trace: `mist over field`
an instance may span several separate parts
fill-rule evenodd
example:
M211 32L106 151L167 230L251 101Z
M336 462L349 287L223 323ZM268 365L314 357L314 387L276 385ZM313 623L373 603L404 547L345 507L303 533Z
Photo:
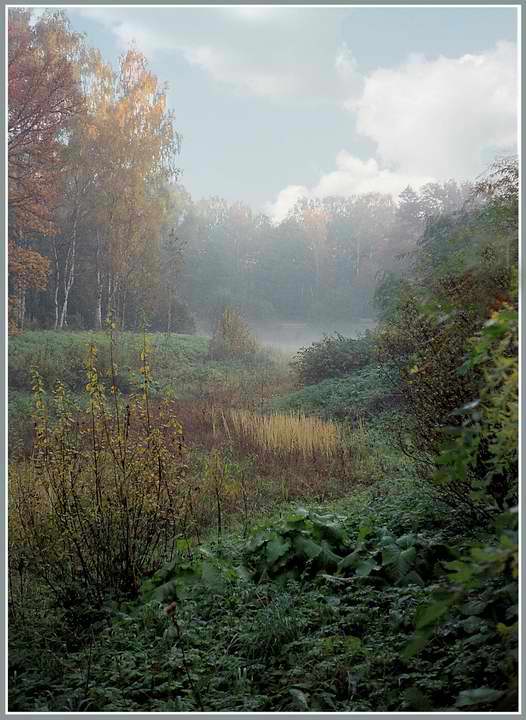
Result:
M519 305L518 6L475 7L119 6L9 7L7 35L8 287L8 572L7 583L9 711L28 713L305 713L517 712L519 695L518 330Z

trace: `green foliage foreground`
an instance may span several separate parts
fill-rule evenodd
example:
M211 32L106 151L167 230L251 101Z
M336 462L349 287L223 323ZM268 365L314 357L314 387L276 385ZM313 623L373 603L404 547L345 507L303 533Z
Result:
M516 536L503 526L483 549L475 543L453 547L444 530L430 530L432 518L442 521L441 510L424 507L400 527L400 511L391 525L359 524L372 510L383 522L392 516L393 502L369 491L334 510L297 508L254 529L248 541L232 532L221 541L198 546L179 543L177 560L144 583L142 601L116 606L86 633L82 647L75 647L67 634L68 617L28 609L30 615L11 652L11 710L60 711L299 711L509 710L516 708ZM409 486L399 492L395 505L401 512L414 489ZM32 613L41 620L30 633Z

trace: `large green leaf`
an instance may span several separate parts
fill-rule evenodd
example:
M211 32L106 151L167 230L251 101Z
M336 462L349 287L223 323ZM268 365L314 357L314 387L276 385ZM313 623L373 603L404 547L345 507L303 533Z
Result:
M282 558L287 553L291 546L289 541L280 536L277 536L269 541L266 546L266 559L269 565L274 565L278 559Z
M367 577L371 573L373 569L378 569L378 567L374 561L369 559L364 561L360 562L356 568L356 575L362 577Z
M303 535L298 535L293 541L294 547L298 553L310 559L314 559L318 557L322 551L322 546L316 543L308 537Z
M460 692L455 704L456 707L464 707L481 704L487 704L492 703L501 698L505 692L485 687L480 688L472 689Z

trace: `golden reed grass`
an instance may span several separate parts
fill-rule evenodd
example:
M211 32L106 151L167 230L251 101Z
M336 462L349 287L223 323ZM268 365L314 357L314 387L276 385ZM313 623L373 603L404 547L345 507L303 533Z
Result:
M249 443L270 453L295 453L307 460L314 457L332 458L341 451L342 439L338 426L333 423L314 417L306 416L302 414L281 414L259 415L246 410L229 410L227 417L221 412L222 425L228 432L229 421L235 435L246 438Z

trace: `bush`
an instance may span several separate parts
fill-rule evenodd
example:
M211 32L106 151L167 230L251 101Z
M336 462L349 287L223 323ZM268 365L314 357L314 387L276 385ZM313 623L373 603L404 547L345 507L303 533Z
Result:
M326 336L320 341L300 350L296 355L292 363L300 382L306 385L315 384L325 379L341 377L348 375L354 370L361 368L370 363L372 358L372 346L370 333L366 332L363 337L356 339L346 338L338 333L333 336Z
M10 568L15 574L20 568L29 567L37 578L49 588L62 608L88 602L100 608L107 593L118 597L135 595L142 576L172 553L182 508L180 485L186 470L183 456L182 429L175 417L158 409L154 418L149 398L150 372L146 343L142 355L142 392L123 401L116 385L116 367L111 363L111 394L106 392L96 365L96 348L91 346L87 363L87 409L81 412L67 395L63 385L58 383L54 391L51 413L40 374L34 369L33 376L35 438L31 458L11 466L9 521L10 531Z
M353 371L348 377L327 379L315 384L311 384L302 389L277 398L272 403L272 409L279 411L299 411L309 414L316 414L325 419L354 419L370 415L375 415L398 401L395 392L396 388L390 381L383 369L377 366L371 365L362 369Z
M209 358L215 360L251 360L255 358L258 350L258 345L248 326L238 313L230 307L226 307L221 317L218 322L214 333L209 345Z
M516 711L518 702L518 509L514 508L498 516L495 529L497 537L483 544L471 544L468 552L452 562L447 563L448 579L437 587L428 601L417 609L415 620L415 635L403 652L404 658L409 658L421 652L438 634L437 630L442 626L449 636L459 625L470 637L465 643L493 650L499 661L498 668L507 686L502 688L502 680L497 683L497 688L484 686L464 689L459 693L455 704L456 708L486 708L498 711Z
M518 310L505 302L499 310L495 311L479 333L470 340L468 355L458 372L463 375L471 373L482 377L482 386L476 396L455 413L463 419L460 427L450 428L438 458L439 471L435 477L436 484L447 494L453 495L457 502L464 495L480 514L513 507L518 502Z

